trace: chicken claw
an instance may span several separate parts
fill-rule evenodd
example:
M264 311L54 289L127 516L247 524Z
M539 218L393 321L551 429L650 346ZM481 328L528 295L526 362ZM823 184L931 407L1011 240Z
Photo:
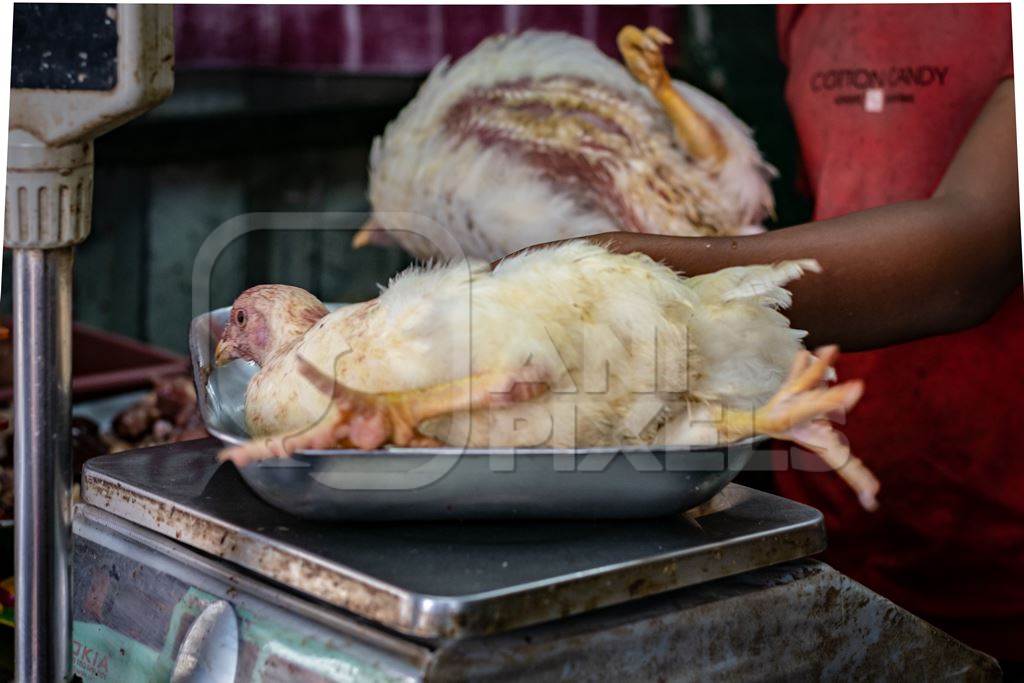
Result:
M672 39L656 27L648 27L645 31L629 24L621 29L617 36L617 44L628 69L637 80L653 91L669 83L670 79L665 68L660 46L672 44Z
M879 482L862 461L852 455L848 446L828 420L828 414L850 410L863 394L863 383L858 380L848 381L829 387L825 383L839 354L837 346L826 346L813 355L805 350L797 354L788 377L776 394L765 404L752 413L736 410L724 410L719 432L728 439L736 439L758 434L762 434L796 443L815 453L855 491L862 506L869 511L877 509L876 496L880 487Z
M695 110L682 96L674 86L664 64L661 47L672 43L672 39L655 26L642 30L629 24L620 30L617 36L617 44L627 67L636 80L648 88L659 102L672 122L678 136L686 145L687 150L694 158L711 162L717 169L725 160L729 153L717 130L711 122Z
M344 386L302 358L297 357L300 373L318 389L331 397L331 408L316 424L301 432L258 439L223 450L220 455L221 461L230 460L240 467L254 461L286 456L298 451L340 447L352 447L364 450L373 450L388 444L400 446L425 447L443 445L438 441L420 433L417 428L423 421L455 412L505 407L514 403L533 399L548 391L545 374L529 366L511 372L503 371L480 373L457 380L415 390L379 393L366 393Z

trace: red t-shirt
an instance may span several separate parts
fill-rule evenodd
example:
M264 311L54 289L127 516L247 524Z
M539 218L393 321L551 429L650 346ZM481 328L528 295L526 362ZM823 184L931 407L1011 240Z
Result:
M837 370L842 378L864 378L867 393L842 426L853 449L881 479L880 510L866 514L834 473L799 471L803 458L791 458L791 469L777 473L781 493L823 510L831 537L826 560L861 582L971 644L997 656L1020 660L1024 643L1024 454L1016 440L1024 433L1024 299L1018 289L991 320L970 330L843 357ZM824 219L876 206L930 197L975 118L1001 80L1012 77L1010 5L823 5L806 7L780 6L778 27L782 57L790 70L785 92L801 144L804 178L815 200L815 219Z

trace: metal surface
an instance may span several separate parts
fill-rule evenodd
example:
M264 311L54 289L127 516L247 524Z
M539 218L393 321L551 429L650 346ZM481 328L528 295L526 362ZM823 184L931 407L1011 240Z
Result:
M461 523L331 524L303 521L274 509L250 493L233 466L216 463L217 442L209 440L101 457L88 462L83 475L82 500L114 514L400 632L426 637L457 637L498 632L587 611L819 552L825 545L821 514L811 508L743 487L731 486L695 514L650 520Z
M314 519L391 520L529 518L616 518L660 516L677 513L705 502L732 480L751 458L757 438L721 447L668 447L584 448L573 450L535 449L440 449L330 450L299 452L290 459L252 464L241 470L244 480L266 501L296 516ZM194 319L190 329L190 345L199 406L209 432L226 443L239 443L246 438L244 412L245 388L258 369L254 364L237 361L215 369L211 352L231 309L222 308Z
M75 670L88 681L167 680L177 642L209 605L228 601L239 618L239 656L235 681L476 680L661 680L665 681L864 680L998 680L999 671L993 659L968 648L820 562L805 560L788 562L571 617L487 637L433 641L407 639L338 610L255 579L230 565L88 505L79 505L75 521L76 649L82 653Z
M436 653L425 679L443 681L663 681L684 682L723 681L999 681L999 667L993 658L970 648L824 564L811 560L799 560L688 588L660 597L626 604L572 619L487 638L452 642Z
M70 513L71 249L89 234L92 197L92 139L152 107L170 94L173 82L172 7L119 5L106 8L99 19L106 28L116 23L116 80L104 91L69 90L61 87L12 87L10 107L5 244L14 249L15 420L16 532L16 676L23 681L53 681L70 675L70 639L68 551ZM20 24L20 29L36 36L31 51L47 54L46 40L60 42L67 37L46 30L42 17L55 18L54 8L36 15L36 25ZM49 63L39 62L38 69L49 69Z
M616 519L654 517L676 514L705 502L721 490L740 472L753 454L753 444L747 442L734 447L718 449L583 449L576 451L521 449L510 451L443 449L395 449L380 452L348 451L294 455L291 459L256 463L239 470L246 482L265 501L300 518L327 520L440 520L557 518L568 519Z
M181 644L171 677L171 683L230 683L234 681L238 660L238 629L236 616L230 604L222 599L208 604L193 622Z
M16 670L21 680L48 681L62 677L70 668L70 589L69 566L71 461L70 442L71 318L72 248L45 250L16 250L13 254L15 387L14 432L16 591Z
M231 604L238 624L236 681L388 681L413 680L426 667L429 651L422 644L406 640L268 582L257 580L232 565L194 551L181 544L90 506L78 505L74 521L75 589L74 632L75 672L87 681L169 681L185 635L203 612L219 601Z

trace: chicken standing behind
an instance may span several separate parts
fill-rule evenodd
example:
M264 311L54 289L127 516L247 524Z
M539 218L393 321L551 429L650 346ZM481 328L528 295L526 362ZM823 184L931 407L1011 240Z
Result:
M619 45L630 71L581 38L561 33L536 32L489 38L452 66L442 60L413 100L374 143L370 159L369 195L374 217L353 241L357 247L386 235L418 257L495 259L535 244L613 230L679 235L725 235L758 232L773 203L768 180L775 171L762 160L748 128L718 101L690 85L669 79L659 49L670 40L660 30L626 27L619 33Z
M791 329L779 309L791 300L783 284L818 266L813 260L735 268L686 279L641 254L622 255L579 241L506 259L492 271L485 262L462 261L439 267L409 270L393 279L378 299L329 312L310 294L294 287L262 286L245 291L236 301L216 351L218 365L238 357L257 362L261 368L246 390L246 422L255 440L225 452L238 464L308 448L344 446L372 449L385 445L528 446L580 447L637 444L705 445L728 442L758 433L793 440L818 453L851 483L866 506L873 506L877 482L846 447L825 416L852 407L862 392L857 381L824 388L836 350L827 348L815 358L801 348L802 332Z

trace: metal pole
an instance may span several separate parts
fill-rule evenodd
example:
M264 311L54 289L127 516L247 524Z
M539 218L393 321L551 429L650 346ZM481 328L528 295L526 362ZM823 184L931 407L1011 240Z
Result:
M15 365L14 389L16 565L16 670L19 681L46 682L63 680L71 674L70 647L70 584L69 561L71 502L70 400L71 374L71 302L73 247L51 249L16 249L13 254L14 317L13 322Z

